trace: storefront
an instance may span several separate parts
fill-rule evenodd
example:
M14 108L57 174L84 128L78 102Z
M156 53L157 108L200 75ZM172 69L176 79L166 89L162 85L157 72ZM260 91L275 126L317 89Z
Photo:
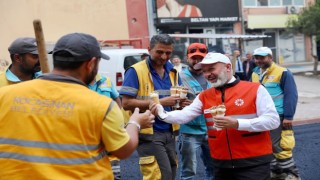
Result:
M276 3L276 1L244 0L190 0L155 0L153 3L152 25L154 26L154 30L150 34L166 33L169 34L226 34L249 35L266 35L270 38L261 38L242 41L240 45L238 40L221 38L217 39L176 38L176 45L174 54L184 58L186 54L186 47L193 42L201 42L206 43L210 51L219 51L231 54L234 49L240 49L243 54L248 51L252 51L258 47L267 46L271 48L273 52L275 61L281 64L287 64L304 62L308 62L312 61L311 52L311 38L302 34L298 35L288 34L286 31L286 23L289 17L298 15L300 9L306 5L301 0L287 1L282 0ZM310 3L311 0L305 1Z
M155 21L155 25L157 33L178 34L235 34L234 24L240 22L239 11L239 4L233 0L214 0L216 1L208 0L184 0L182 3L181 0L156 0L155 9L156 16ZM227 53L229 53L238 46L236 41L219 38L220 39L189 38L181 37L183 38L175 37L176 42L174 51L174 55L177 55L184 59L186 54L186 49L189 44L195 42L201 42L206 44L210 51L221 51Z
M305 36L301 34L297 35L291 34L285 31L286 27L286 23L289 17L295 15L280 14L278 15L248 15L247 23L248 25L246 32L247 34L253 31L261 33L272 37L267 39L262 42L254 42L251 44L252 46L248 45L247 49L251 49L258 44L262 46L267 46L271 48L273 52L276 61L281 64L286 63L284 64L304 62L306 59Z

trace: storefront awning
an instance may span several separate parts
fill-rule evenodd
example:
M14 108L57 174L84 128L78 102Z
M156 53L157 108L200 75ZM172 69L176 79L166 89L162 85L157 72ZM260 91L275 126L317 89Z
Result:
M297 18L297 15L287 14L281 14L277 15L248 15L248 28L251 29L256 29L273 28L286 28L286 24L289 18Z
M266 38L270 36L265 35L246 35L228 34L168 34L172 37L183 38L192 38L209 39L243 39L251 39Z

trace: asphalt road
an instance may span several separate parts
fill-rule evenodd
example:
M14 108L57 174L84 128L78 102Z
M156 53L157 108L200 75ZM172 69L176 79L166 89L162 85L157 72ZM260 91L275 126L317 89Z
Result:
M302 180L319 180L320 178L320 123L316 124L313 124L294 126L295 135L296 139L296 146L294 150L294 158L298 167L300 171ZM138 180L142 179L139 169L137 153L134 153L130 158L121 161L121 172L123 180ZM204 169L202 163L203 162L199 162L198 170L196 178L198 180L204 179Z

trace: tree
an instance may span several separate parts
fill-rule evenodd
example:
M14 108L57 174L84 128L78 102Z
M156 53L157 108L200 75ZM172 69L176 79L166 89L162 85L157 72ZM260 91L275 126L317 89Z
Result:
M320 0L315 0L314 4L309 4L309 6L304 8L302 12L296 17L291 17L287 22L287 31L295 34L300 33L304 34L308 36L312 37L312 39L317 38L317 42L320 43ZM318 59L320 55L319 52L317 55L313 54L312 55L314 59L314 74L317 74ZM316 45L314 45L311 47L316 49ZM313 49L312 53L313 51L314 53L315 49Z

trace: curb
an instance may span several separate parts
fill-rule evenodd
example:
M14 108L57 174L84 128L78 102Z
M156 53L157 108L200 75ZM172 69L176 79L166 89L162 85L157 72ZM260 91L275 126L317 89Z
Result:
M320 123L320 117L316 117L318 118L305 119L301 120L293 121L293 126L297 126L301 125L312 124Z

